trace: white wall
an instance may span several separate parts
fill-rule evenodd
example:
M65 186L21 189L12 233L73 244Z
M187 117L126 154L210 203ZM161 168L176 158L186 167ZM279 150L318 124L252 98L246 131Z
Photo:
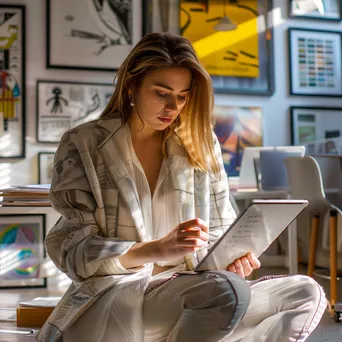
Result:
M1 163L0 168L0 175L7 169L8 177L0 177L0 186L7 183L14 184L25 184L36 183L38 178L37 161L37 152L42 151L55 151L57 145L36 144L36 115L35 88L37 79L48 79L70 81L103 82L111 83L115 75L110 72L84 71L56 69L46 69L46 36L46 0L0 0L0 4L26 4L26 120L27 124L26 137L26 159L9 163ZM264 123L264 145L284 145L290 143L290 121L289 106L294 105L323 106L342 106L342 98L337 98L298 96L289 96L289 81L288 72L289 68L287 44L287 27L303 27L342 31L342 24L311 20L287 19L287 0L274 0L274 6L273 14L274 30L275 84L276 93L271 97L232 95L216 95L216 101L217 105L247 105L263 107ZM177 1L173 0L176 7Z

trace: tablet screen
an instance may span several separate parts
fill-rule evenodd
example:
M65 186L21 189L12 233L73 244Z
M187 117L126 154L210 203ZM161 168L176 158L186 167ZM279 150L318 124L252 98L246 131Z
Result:
M256 200L251 203L236 219L233 223L214 245L210 248L208 252L195 268L195 271L216 270L225 270L229 264L236 259L245 255L249 252L253 253L258 258L272 243L290 224L309 203L305 200Z

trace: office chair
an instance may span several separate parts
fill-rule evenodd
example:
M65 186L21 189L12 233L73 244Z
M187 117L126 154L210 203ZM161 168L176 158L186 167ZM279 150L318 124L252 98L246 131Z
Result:
M323 225L323 229L329 229L330 261L330 312L334 308L337 298L337 246L342 244L342 232L337 237L337 218L342 215L341 210L329 202L326 198L324 191L322 177L318 163L312 156L305 156L303 157L289 157L284 160L286 165L289 184L289 193L292 198L297 199L307 199L309 203L307 210L311 219L311 233L308 266L308 275L312 277L314 273L316 265L316 256L318 237L323 235L319 231L320 221L325 215L329 215L329 220L325 220L329 228Z

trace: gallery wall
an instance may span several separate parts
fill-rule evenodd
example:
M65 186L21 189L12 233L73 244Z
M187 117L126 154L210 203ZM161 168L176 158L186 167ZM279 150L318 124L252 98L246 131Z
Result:
M38 182L38 152L55 152L57 144L38 143L36 139L36 80L49 80L75 82L88 82L111 83L114 77L114 72L55 69L46 69L46 0L1 0L0 4L13 4L26 5L26 143L26 158L22 160L3 160L0 165L0 186L11 184L30 184ZM338 31L342 31L342 24L338 22L328 22L313 20L301 20L288 17L287 1L281 0L273 0L274 8L272 12L273 22L275 91L272 96L239 95L227 94L215 94L216 105L257 106L262 107L263 123L263 137L264 145L285 145L290 144L290 115L289 110L290 106L323 106L342 107L342 98L336 97L304 96L289 96L289 62L287 36L288 27L298 27ZM176 9L178 1L173 1Z

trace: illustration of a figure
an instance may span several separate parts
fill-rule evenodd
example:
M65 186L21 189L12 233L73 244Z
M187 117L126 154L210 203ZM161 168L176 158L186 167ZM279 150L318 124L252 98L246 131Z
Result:
M102 34L100 35L96 32L92 32L76 29L71 29L71 36L86 39L92 39L96 40L100 47L96 54L99 55L105 50L110 47L116 45L132 44L132 0L87 0L90 13L96 25Z
M16 105L20 100L20 88L18 83L15 77L6 71L0 71L0 110L3 114L4 122L4 131L8 131L8 122L13 121L17 119L17 112Z
M8 28L8 36L0 36L0 49L5 50L6 50L10 49L13 43L17 40L18 34L18 26L16 25L9 25Z
M100 108L100 97L97 91L97 89L94 94L91 97L91 103L87 104L86 103L82 109L82 116L78 117L74 120L74 126L76 126L84 122L92 120L97 118L100 114L101 113L97 110Z
M50 113L57 113L58 110L61 114L63 111L62 102L64 102L64 106L68 106L68 101L64 98L61 96L62 92L61 88L57 87L54 87L52 91L52 93L55 95L46 101L46 105L48 106L51 101L53 101L53 105L50 111Z

